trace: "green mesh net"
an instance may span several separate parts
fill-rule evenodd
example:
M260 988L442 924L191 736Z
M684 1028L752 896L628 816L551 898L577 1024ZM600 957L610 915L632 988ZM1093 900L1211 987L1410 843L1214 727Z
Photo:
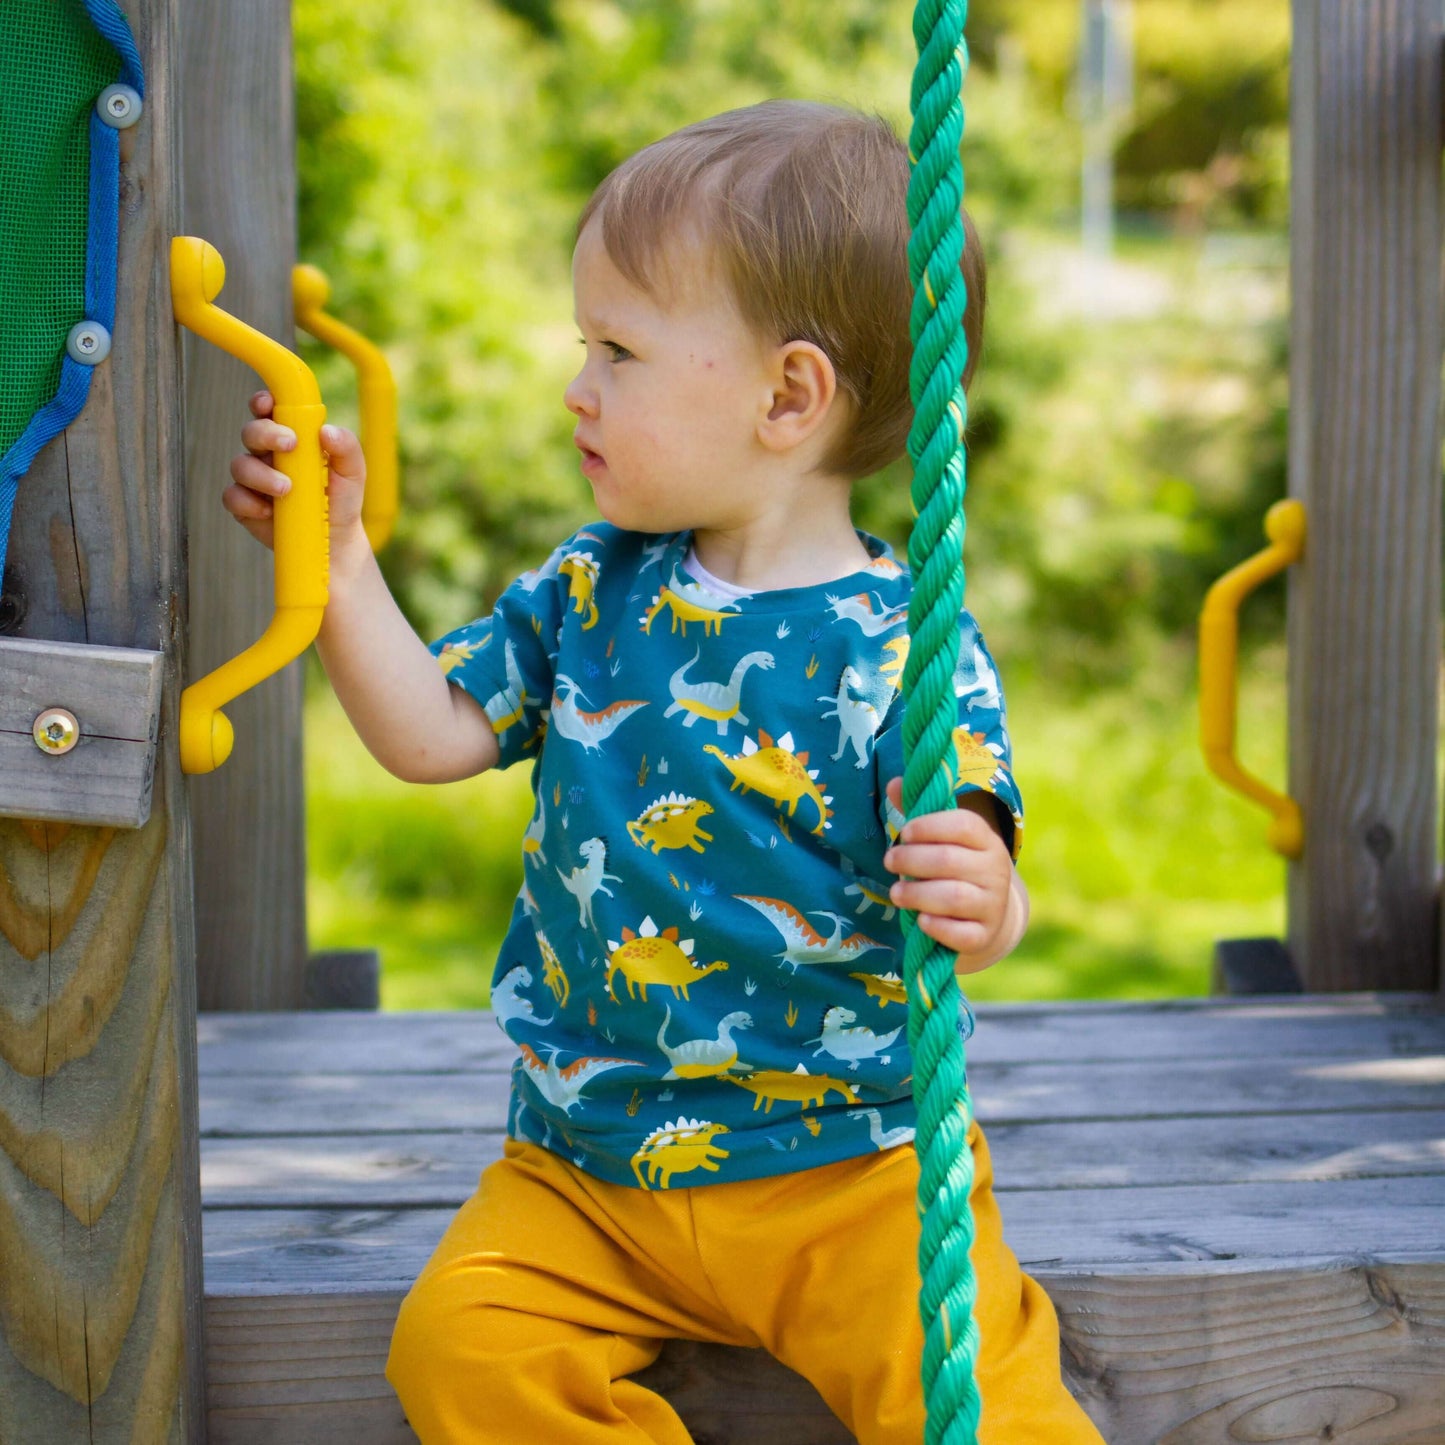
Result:
M0 0L0 457L10 450L35 413L56 393L68 332L84 316L90 160L89 127L97 95L121 73L120 57L92 23L81 0Z

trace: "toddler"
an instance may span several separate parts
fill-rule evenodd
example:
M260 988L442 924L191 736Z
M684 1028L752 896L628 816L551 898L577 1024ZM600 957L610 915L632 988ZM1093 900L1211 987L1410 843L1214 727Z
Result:
M604 180L580 217L573 264L583 364L564 395L599 516L504 592L492 613L424 647L390 598L358 522L365 463L352 434L330 426L331 598L317 647L336 692L372 754L402 779L439 783L526 761L536 805L523 841L525 878L493 976L495 1014L517 1048L504 1158L486 1170L400 1309L387 1372L421 1441L533 1445L682 1445L691 1438L666 1400L633 1379L672 1337L766 1348L809 1381L863 1445L919 1445L924 1422L915 1264L918 1230L900 908L974 973L1006 955L1023 935L1028 901L1013 866L1021 824L998 678L972 617L962 614L954 770L960 809L899 824L908 575L885 543L852 527L849 485L903 453L910 418L906 151L883 121L815 103L766 103L689 126L638 153ZM1003 1242L984 1137L973 1130L980 1377L985 1445L1097 1445L1099 1437L1062 1385L1055 1312ZM260 394L224 502L255 536L270 542L272 498L286 489L269 456L295 442ZM972 233L966 260L970 357L981 345L984 268Z

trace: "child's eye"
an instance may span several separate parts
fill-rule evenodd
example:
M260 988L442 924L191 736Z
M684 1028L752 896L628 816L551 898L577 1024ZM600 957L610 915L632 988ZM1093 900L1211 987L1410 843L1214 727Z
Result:
M602 344L608 348L612 353L612 360L615 362L631 358L632 354L628 349L616 343L609 341L604 341Z

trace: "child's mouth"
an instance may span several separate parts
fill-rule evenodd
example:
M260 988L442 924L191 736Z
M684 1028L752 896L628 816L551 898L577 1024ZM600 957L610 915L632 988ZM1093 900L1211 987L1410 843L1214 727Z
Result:
M581 470L585 476L591 476L605 466L604 460L600 453L594 451L578 441L577 445L581 454Z

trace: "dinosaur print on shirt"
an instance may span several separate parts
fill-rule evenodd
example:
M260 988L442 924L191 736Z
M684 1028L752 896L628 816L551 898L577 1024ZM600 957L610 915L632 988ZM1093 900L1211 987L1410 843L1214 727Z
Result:
M495 1016L518 1048L508 1129L609 1181L646 1189L691 1187L805 1169L908 1141L915 1125L902 972L902 923L881 858L902 821L883 795L887 780L902 773L902 684L910 578L882 541L858 532L871 561L827 584L725 595L690 554L691 534L646 535L594 522L504 592L492 612L431 645L449 681L482 703L498 737L501 766L530 763L535 806L521 842L524 879L492 976ZM1016 853L1022 825L997 672L970 615L962 614L954 688L959 708L947 770L955 788L992 793L1008 844Z

